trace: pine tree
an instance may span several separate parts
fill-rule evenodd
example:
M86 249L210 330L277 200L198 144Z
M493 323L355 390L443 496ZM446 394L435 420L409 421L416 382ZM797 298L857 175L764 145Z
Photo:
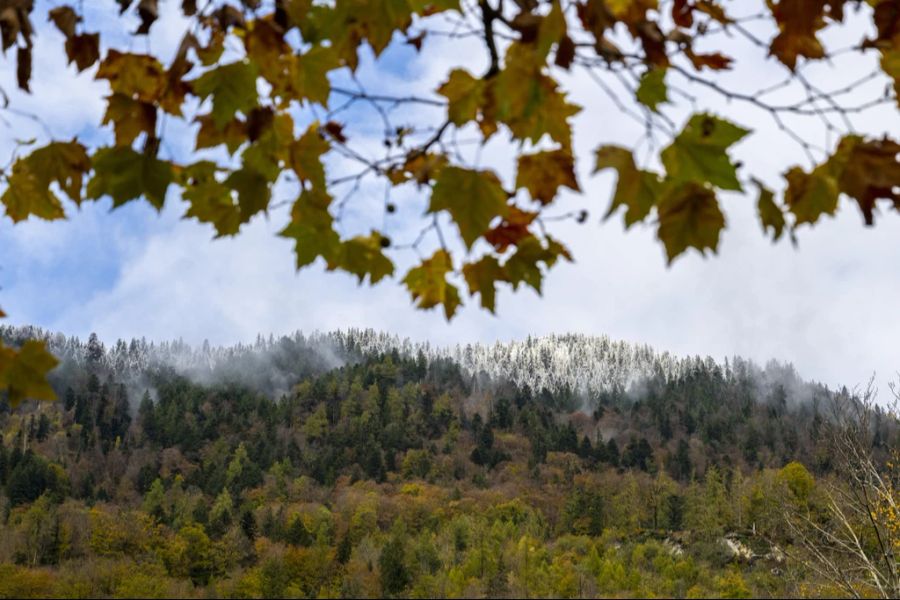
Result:
M405 563L403 540L397 535L393 535L383 549L379 561L382 592L385 597L396 597L409 585L411 578Z

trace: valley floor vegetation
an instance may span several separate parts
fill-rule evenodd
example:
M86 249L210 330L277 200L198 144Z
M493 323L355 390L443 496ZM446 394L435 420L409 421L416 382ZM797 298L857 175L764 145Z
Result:
M890 596L900 590L900 496L892 450L900 447L898 419L866 397L813 385L760 379L747 363L722 364L699 359L605 390L581 391L565 385L544 389L471 372L451 358L387 348L366 349L352 333L314 340L300 337L275 339L211 365L203 375L146 357L161 350L138 340L106 349L94 336L86 343L61 338L50 344L62 361L50 378L60 399L0 409L0 597L634 597L771 597ZM15 330L5 329L4 338L15 345Z

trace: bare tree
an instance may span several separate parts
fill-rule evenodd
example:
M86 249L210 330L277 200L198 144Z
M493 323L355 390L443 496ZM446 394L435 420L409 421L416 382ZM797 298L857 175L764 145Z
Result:
M864 597L900 598L900 465L900 454L896 445L883 443L885 429L889 430L888 439L896 439L900 400L900 388L892 385L893 398L885 408L876 402L877 392L871 379L862 395L838 394L833 401L830 418L822 431L825 443L830 451L835 474L822 485L820 503L793 507L785 512L786 522L796 545L792 557L821 577L826 584L857 598Z

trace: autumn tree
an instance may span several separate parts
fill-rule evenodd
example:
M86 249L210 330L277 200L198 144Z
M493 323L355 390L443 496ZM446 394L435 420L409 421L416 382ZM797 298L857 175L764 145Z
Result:
M891 598L900 597L900 461L896 446L885 456L878 453L873 441L876 431L875 422L883 410L875 401L876 394L871 381L862 397L836 396L825 436L834 455L837 479L824 485L821 511L826 517L821 518L806 506L812 488L812 478L808 475L797 477L796 471L806 471L795 462L784 469L793 468L786 481L796 508L785 512L786 522L795 537L800 550L796 557L831 587L850 597L868 597ZM896 401L887 410L896 419L900 396L894 387Z
M28 0L0 0L0 37L21 89L28 93L45 74L33 57L36 45L47 43L65 54L72 68L107 85L101 136L59 140L48 126L40 141L25 140L12 150L0 199L10 220L63 219L72 206L109 197L114 207L142 200L159 210L180 196L187 217L208 225L217 237L238 235L251 218L289 208L280 235L295 241L297 269L316 262L373 284L395 276L420 309L440 307L448 320L456 314L466 292L493 312L499 287L540 289L548 268L574 258L552 228L561 219L587 220L587 211L554 212L561 196L581 191L575 163L587 161L598 171L614 170L618 179L605 217L622 210L627 228L643 221L655 228L669 264L689 249L715 252L727 220L719 201L724 193L754 194L763 231L775 241L836 212L842 196L857 205L866 224L873 225L879 204L900 209L898 142L856 134L851 118L874 107L896 104L900 78L900 11L897 0L820 0L727 4L714 0L477 0L339 0L330 3L301 0L182 1L117 0L120 17L61 2L49 9ZM479 44L484 54L450 65L436 89L416 93L366 86L358 76L361 66L388 53L410 62L413 50L428 61L436 39ZM578 156L571 123L580 110L563 84L574 75L586 77L646 132L630 149L591 133L592 156ZM752 134L740 111L752 111L775 123L787 143L795 144L806 164L785 166L777 192L764 184L758 164L737 164L731 149ZM38 341L27 341L19 347L0 346L0 385L13 405L25 397L53 397L44 376L56 363ZM726 74L743 68L738 45L745 44L782 65L785 80L759 87L750 73L740 88ZM807 66L851 52L871 57L872 73L841 72L830 89L818 88L805 73ZM829 48L823 39L849 21L848 10L860 11L871 26L846 49ZM173 53L156 52L139 38L154 34L162 17L183 31ZM489 143L514 155L511 173L482 165L477 149ZM422 224L409 239L390 239L391 221L402 217ZM5 94L4 119L42 120ZM882 81L884 91L865 98L847 95L857 84ZM192 148L179 151L174 131L187 132ZM707 103L728 100L734 114L722 114ZM773 92L796 91L789 101L773 100ZM411 197L427 198L427 206L405 200ZM37 27L49 20L57 32Z

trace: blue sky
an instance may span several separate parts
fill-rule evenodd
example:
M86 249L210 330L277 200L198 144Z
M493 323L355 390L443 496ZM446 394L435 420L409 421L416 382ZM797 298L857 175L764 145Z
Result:
M0 303L12 323L30 323L82 337L95 330L107 340L135 336L226 343L253 339L256 334L357 326L372 327L440 343L490 342L552 332L595 333L645 343L680 354L711 355L719 359L738 354L763 362L770 358L793 362L802 374L831 384L861 384L876 370L881 388L900 367L900 322L895 313L900 294L898 230L900 215L881 214L874 229L863 228L858 210L845 201L836 217L799 233L799 250L784 241L774 246L763 237L753 211L754 195L731 194L722 198L728 221L717 257L684 256L668 269L651 224L624 233L620 215L600 224L614 179L610 174L592 175L591 152L600 143L632 144L641 132L586 76L575 74L564 77L564 86L585 109L575 122L575 146L581 157L577 167L584 194L566 194L557 212L585 207L592 213L588 224L559 223L553 231L571 245L577 263L558 267L547 279L543 298L530 291L499 294L497 317L478 309L474 299L450 325L439 313L415 311L396 278L371 288L359 286L350 275L325 273L320 264L296 274L290 242L276 237L286 218L286 208L256 218L238 238L212 241L212 228L181 219L185 206L173 196L160 214L142 202L111 211L109 200L68 208L69 221L48 223L32 220L14 227L7 218L0 221L4 257L0 264ZM62 38L39 19L34 96L11 93L14 104L40 115L58 140L74 136L95 144L112 139L109 132L95 129L102 115L103 84L75 74L58 53ZM368 85L393 91L424 92L441 83L452 66L465 65L477 74L482 68L483 52L477 44L437 39L428 41L422 55L401 44L377 62L367 61L359 76ZM737 159L753 166L775 188L786 165L805 161L800 148L787 142L767 115L691 88L704 104L755 131L734 150ZM428 199L414 188L404 188L393 198L401 210L384 225L396 242L411 240ZM725 79L737 87L751 79L762 86L785 77L784 69L752 48L742 49L748 68ZM371 219L382 224L383 187L364 186L350 204L347 228L352 230ZM42 128L28 119L7 118L9 125L0 125L0 153L8 157L16 139L47 138ZM479 164L496 168L502 177L510 177L514 155L511 146L496 139L478 152ZM895 107L860 116L854 123L859 131L876 135L900 132ZM809 71L828 88L871 65L845 59ZM155 26L149 45L165 55L177 44L182 30L178 19L168 15ZM369 110L349 114L356 131L372 133L371 150L377 150L380 126ZM94 21L106 30L116 22L114 0L89 3ZM12 64L0 63L0 83L6 91L15 88ZM796 126L824 146L829 143L812 124L797 121ZM876 81L853 93L861 98L885 82ZM174 136L171 150L180 155L190 149ZM838 46L854 36L844 33L829 41ZM399 273L415 256L398 256ZM414 111L399 117L414 120L424 116Z

